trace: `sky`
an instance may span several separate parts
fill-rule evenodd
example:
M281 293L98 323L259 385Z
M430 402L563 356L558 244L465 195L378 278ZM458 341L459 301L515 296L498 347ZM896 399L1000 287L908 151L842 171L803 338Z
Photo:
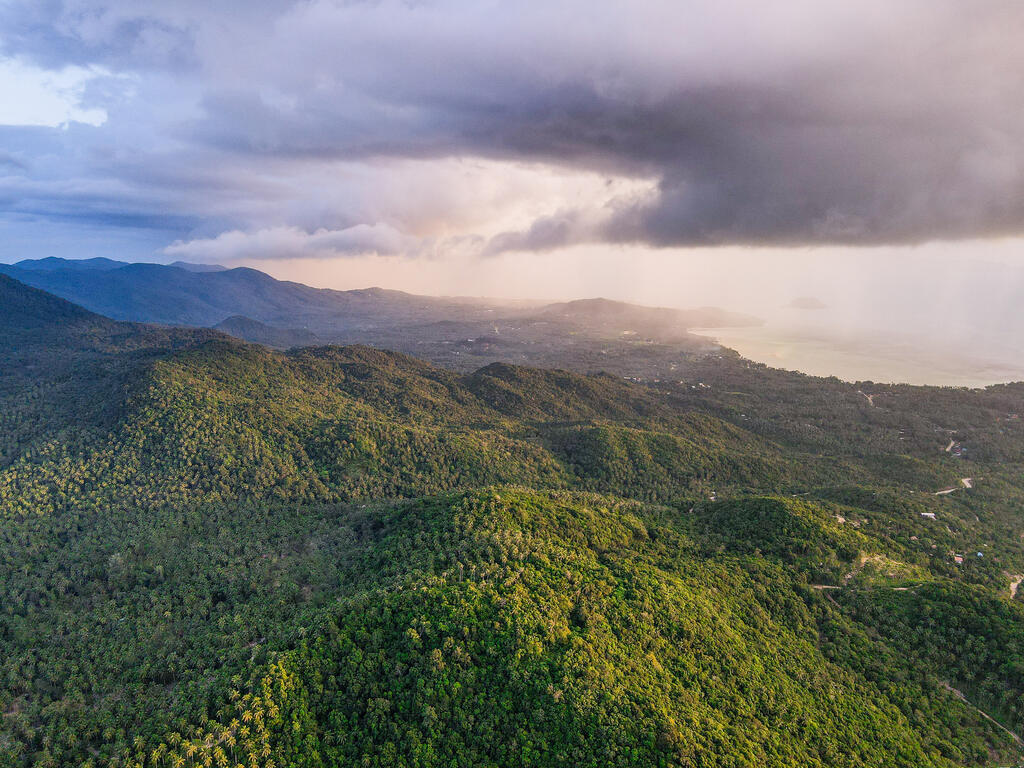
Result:
M734 0L549 0L543 3L441 0L301 0L0 0L0 262L51 256L245 264L309 284L343 288L381 285L426 293L564 298L597 295L675 306L718 304L784 318L791 299L809 294L829 308L829 323L936 330L960 342L1018 327L1024 288L1024 8L1018 0L781 0L770 6Z

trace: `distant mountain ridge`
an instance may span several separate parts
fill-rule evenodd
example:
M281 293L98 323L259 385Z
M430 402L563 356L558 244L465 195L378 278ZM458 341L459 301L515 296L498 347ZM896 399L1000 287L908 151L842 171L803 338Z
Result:
M171 262L168 266L184 269L188 271L200 273L215 272L225 271L229 268L216 264L208 264L179 261Z
M105 271L126 266L130 263L118 261L102 257L76 260L72 260L55 257L44 257L46 258L22 260L11 266L21 270L32 271L56 271L60 270L79 271ZM1 268L7 265L0 265Z
M246 268L199 270L178 265L115 262L110 260L88 260L85 265L53 258L0 266L1 271L22 282L47 291L109 317L120 320L211 327L237 314L278 327L317 326L322 329L378 323L382 311L406 319L414 319L417 305L438 301L390 291L333 291L275 279L257 270Z
M499 334L497 320L515 318L536 324L557 322L565 334L582 332L603 337L616 337L624 331L676 340L687 336L687 328L758 324L758 319L710 307L689 310L644 307L605 299L590 299L540 306L499 300L422 296L377 287L341 291L278 280L258 270L243 267L229 269L215 265L130 263L101 258L77 261L51 257L0 266L0 272L116 320L207 327L222 327L249 340L267 344L269 328L290 332L298 329L311 334L309 344L316 340L376 343L366 332L387 329L401 338L419 334L428 324L457 324L465 338L475 339L491 331Z

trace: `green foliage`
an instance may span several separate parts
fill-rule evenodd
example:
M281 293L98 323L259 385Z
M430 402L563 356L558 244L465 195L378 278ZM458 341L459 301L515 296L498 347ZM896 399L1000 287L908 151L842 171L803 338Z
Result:
M945 681L967 694L969 698L1014 728L1024 725L1024 607L1017 603L995 597L978 587L946 582L927 584L913 590L852 592L842 598L856 619L873 628L900 652L914 655L942 674Z
M191 747L195 764L223 748L231 762L284 765L636 765L937 766L986 755L986 739L1005 747L995 730L957 712L953 699L939 696L911 721L900 709L911 703L828 660L819 649L818 605L806 603L785 572L763 563L694 558L690 540L643 508L607 499L505 489L400 506L382 516L377 538L367 545L362 567L380 571L376 587L340 601L313 638L273 660L213 722L182 735L182 741L127 750L126 763L135 752L164 754L156 765L170 765Z
M808 572L812 579L837 585L844 572L863 550L877 545L861 533L838 522L835 516L819 506L798 500L779 498L747 498L697 505L692 512L694 526L709 543L734 551L767 556Z

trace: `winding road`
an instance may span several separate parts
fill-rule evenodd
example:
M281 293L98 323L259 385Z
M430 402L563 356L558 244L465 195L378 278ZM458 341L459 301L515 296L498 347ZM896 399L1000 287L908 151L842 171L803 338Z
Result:
M968 700L964 694L959 690L953 687L947 682L943 681L941 685L961 701L1010 736L1019 747L1024 747L1024 742L1019 735L996 720Z

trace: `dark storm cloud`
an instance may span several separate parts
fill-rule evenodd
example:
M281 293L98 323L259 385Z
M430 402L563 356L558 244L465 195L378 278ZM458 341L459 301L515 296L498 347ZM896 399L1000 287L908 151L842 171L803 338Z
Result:
M527 231L502 235L492 240L492 250L550 248L587 240L630 241L661 245L748 243L787 245L830 243L857 244L901 243L1020 233L1024 227L1024 134L980 115L912 111L895 115L873 114L869 103L838 110L826 101L827 89L793 83L790 89L716 87L683 92L642 108L599 100L567 100L575 109L528 111L531 117L516 124L500 119L472 136L478 151L488 151L480 136L497 136L497 151L533 154L620 172L658 175L657 196L617 207L602 224L581 228L566 211L538 221Z
M654 180L652 194L613 200L598 209L555 209L526 228L492 238L487 252L547 248L587 241L636 242L660 246L700 244L874 244L1018 234L1024 231L1024 59L1018 43L1024 33L1024 9L1018 2L782 3L758 18L758 7L739 3L554 3L535 6L501 3L170 3L47 1L13 4L0 29L4 52L49 67L94 65L135 77L132 104L110 95L110 123L92 135L73 170L92 179L106 172L137 187L176 185L175 215L201 215L202 205L187 211L190 184L198 196L230 196L240 165L274 163L276 176L262 197L249 186L252 213L231 212L242 227L288 198L288 163L463 157L526 161ZM339 214L324 210L324 220L303 225L339 226ZM166 109L166 99L181 100L181 113ZM295 224L286 217L267 226Z

